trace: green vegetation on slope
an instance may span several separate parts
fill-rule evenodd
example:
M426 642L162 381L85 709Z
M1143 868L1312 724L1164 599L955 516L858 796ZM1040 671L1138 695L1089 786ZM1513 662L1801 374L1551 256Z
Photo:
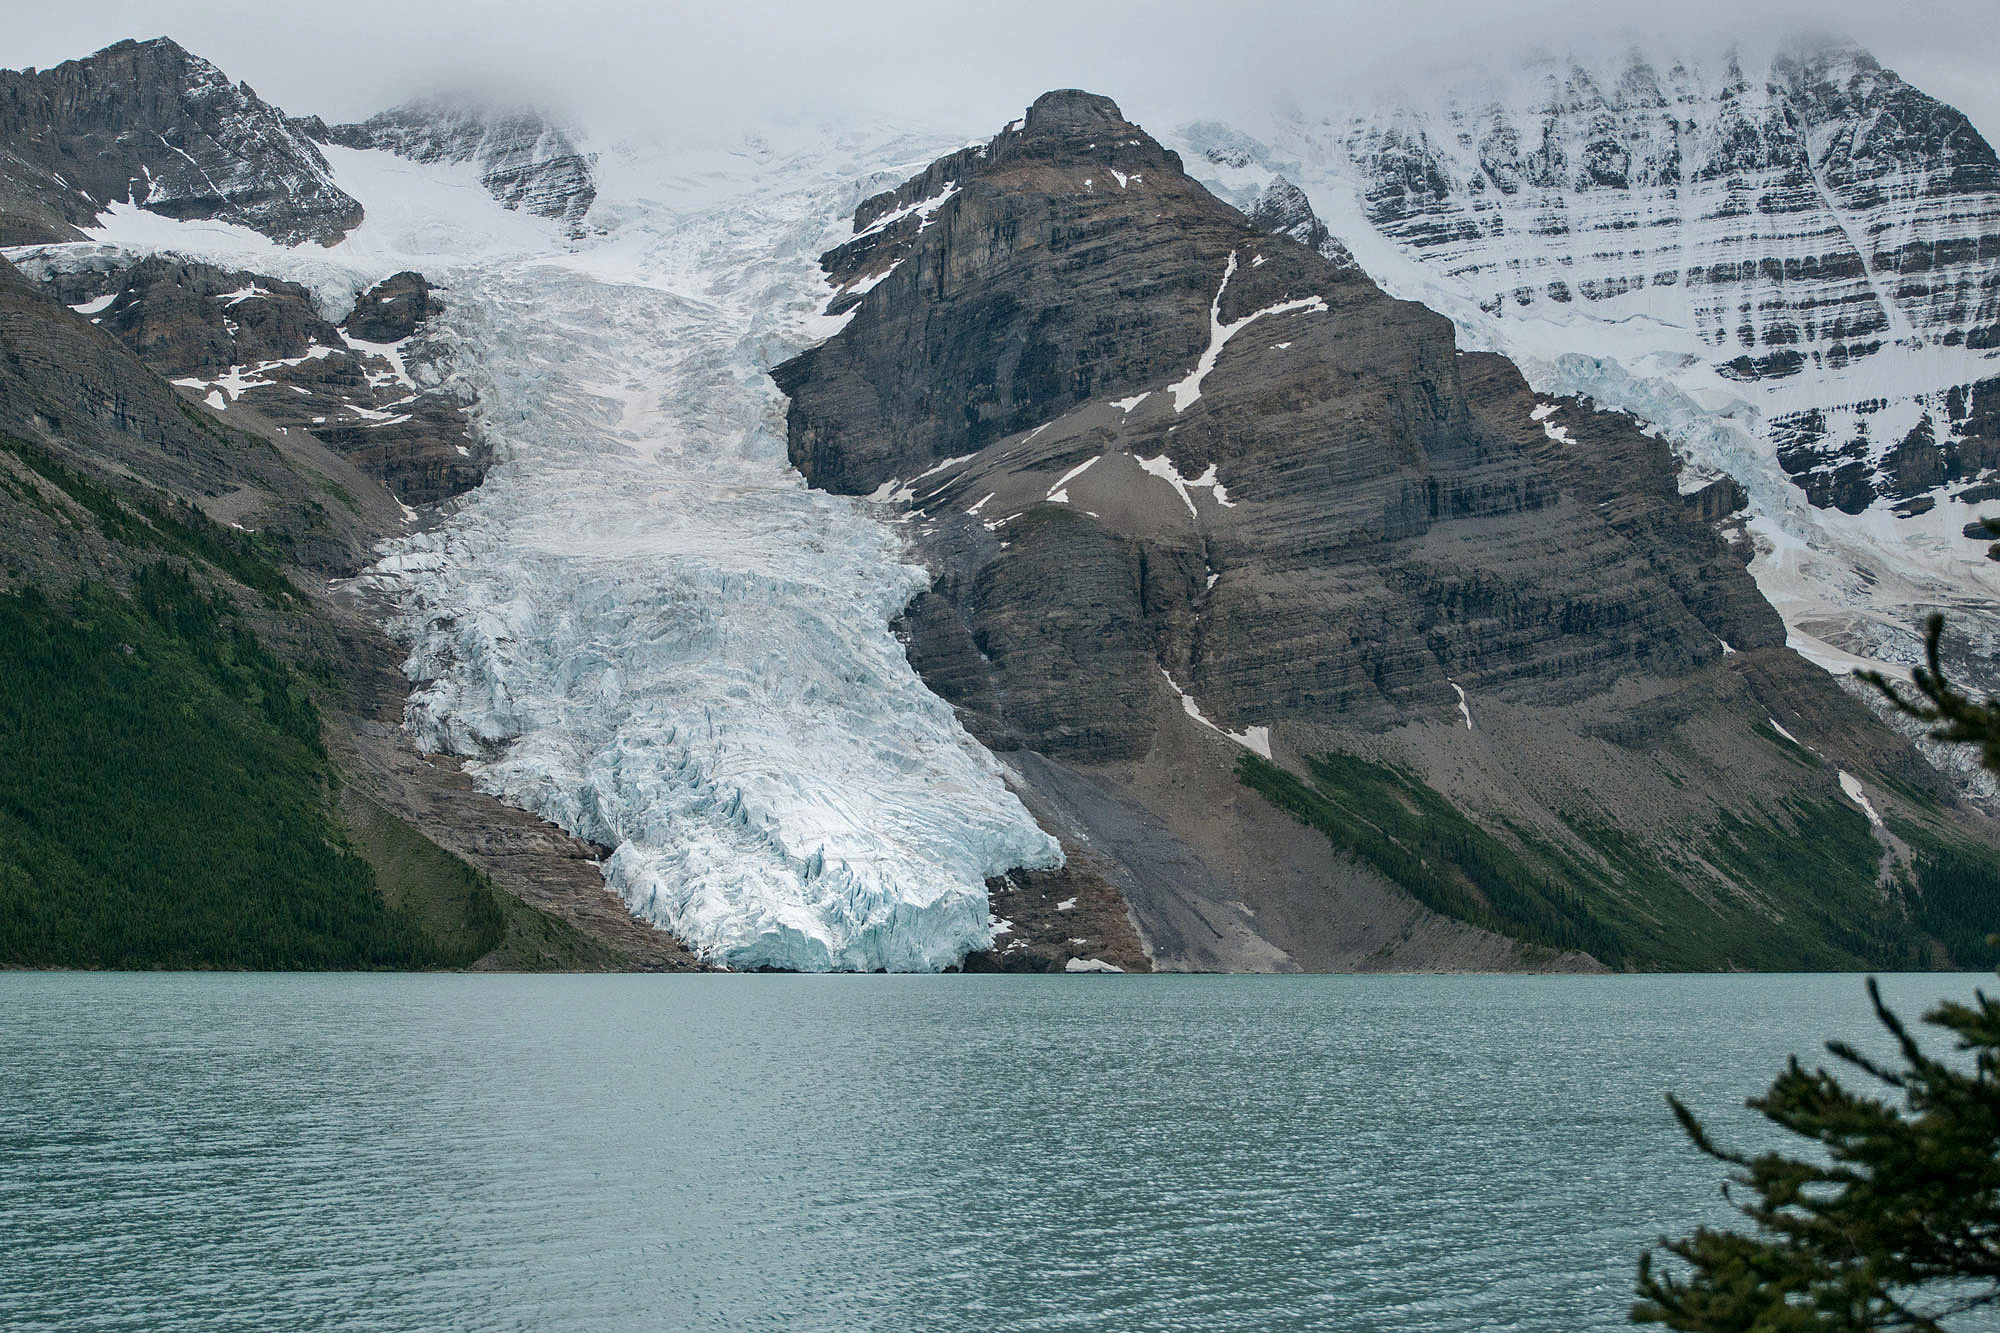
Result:
M1991 934L2000 923L2000 868L1996 868L1989 855L1973 850L1934 843L1923 846L1916 858L1918 893L1913 909L1921 927L1947 949L1953 964L1961 968L1987 970L2000 966L2000 938Z
M194 506L160 497L155 501L120 492L59 461L47 451L11 436L0 435L0 448L10 452L89 514L107 540L136 552L150 551L205 563L277 603L297 602L298 595L276 562L276 553L249 534L235 532L211 521ZM49 506L36 495L21 496L45 511Z
M1338 849L1374 868L1436 912L1519 939L1555 948L1584 950L1613 967L1624 961L1623 945L1571 888L1531 865L1498 839L1472 823L1435 792L1396 770L1346 755L1330 754L1309 760L1312 784L1255 755L1243 755L1237 768L1241 780L1280 807L1328 836Z
M454 923L386 902L369 862L353 850L330 805L335 777L320 741L318 709L292 672L232 621L226 602L199 589L183 569L163 563L140 570L131 598L92 585L59 602L33 590L0 597L0 963L36 967L419 968L466 965L493 947L502 928L494 891L482 881L465 885Z
M1863 814L1842 802L1796 800L1756 823L1731 816L1671 853L1648 846L1618 829L1572 824L1569 830L1592 856L1508 824L1505 837L1476 823L1411 774L1352 756L1332 754L1308 760L1310 782L1253 755L1238 762L1242 782L1327 837L1338 850L1377 871L1434 911L1531 944L1586 951L1611 967L1671 970L1738 968L1781 970L1923 965L1927 954L1920 933L1886 901L1875 881L1882 855ZM1938 933L1926 917L1918 925Z
M0 467L0 493L66 526L93 527L136 572L131 598L96 585L52 601L45 591L0 598L0 966L267 968L447 967L616 968L618 954L561 920L495 888L488 878L352 787L343 787L321 746L319 714L301 679L246 631L227 598L204 593L195 580L250 589L281 622L315 614L285 576L283 542L226 527L166 493L91 475L40 446L0 433L0 451L24 463L34 480ZM271 447L245 435L244 447Z
M1751 1228L1743 1232L1704 1226L1646 1253L1639 1262L1633 1320L1698 1333L1786 1330L1790 1333L1936 1333L1980 1325L2000 1303L2000 1005L1982 992L1970 1004L1940 1003L1923 1020L1950 1035L1950 1056L1927 1053L1903 1020L1887 1008L1872 977L1867 992L1897 1056L1893 1062L1864 1055L1847 1041L1829 1041L1825 1049L1845 1068L1878 1086L1858 1089L1823 1066L1809 1070L1795 1055L1766 1091L1745 1103L1797 1143L1799 1156L1761 1143L1754 1154L1721 1146L1690 1108L1670 1093L1672 1109L1695 1147L1732 1168L1726 1194ZM1979 745L1984 768L2000 774L2000 698L1974 699L1950 684L1938 658L1943 619L1932 616L1925 658L1908 687L1872 672L1860 675L1940 742ZM1978 853L1957 853L1960 865L1927 850L1919 852L1918 874L1934 920L1955 922L1962 911L1995 922L1993 878Z
M349 785L339 793L339 809L355 849L374 868L377 888L389 904L414 920L435 939L457 941L460 954L477 950L481 966L507 970L568 969L616 969L622 961L613 950L562 920L494 888L489 877L448 852L374 800Z

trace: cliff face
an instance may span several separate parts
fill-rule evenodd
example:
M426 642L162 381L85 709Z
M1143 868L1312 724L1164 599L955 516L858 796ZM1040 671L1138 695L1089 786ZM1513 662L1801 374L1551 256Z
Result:
M1770 387L1783 468L1817 505L1858 513L1881 495L1903 500L1995 466L1992 441L1962 428L1966 414L1939 401L1908 410L1907 397L1944 391L2000 339L2000 289L1988 279L2000 249L2000 161L1963 115L1907 84L1857 48L1833 47L1783 54L1762 71L1732 57L1713 67L1658 67L1636 56L1608 70L1557 63L1511 87L1455 90L1436 108L1412 106L1354 122L1341 145L1361 179L1368 218L1383 235L1462 276L1490 314L1532 317L1572 303L1610 318L1639 313L1685 323L1725 379Z
M1721 660L1723 638L1742 649L1781 644L1779 623L1711 533L1679 517L1663 448L1644 448L1636 475L1597 441L1559 448L1555 434L1615 432L1572 405L1540 404L1500 361L1458 355L1448 322L1297 245L1262 236L1099 98L1041 101L1022 128L895 193L895 212L955 190L895 251L861 214L862 237L827 256L835 289L875 282L839 336L776 371L791 396L793 458L816 485L896 497L937 515L957 497L986 502L959 527L989 534L996 561L967 593L974 611L1049 604L1094 607L1092 643L1108 630L1150 668L1160 642L1168 671L1216 708L1216 721L1351 718L1373 726L1419 704L1452 714L1451 679L1471 689L1518 687L1570 695L1604 689L1638 665L1679 677ZM1151 685L1140 672L1104 672L1101 690L1123 681L1128 705L1074 744L1091 757L1132 757L1149 743ZM1658 573L1644 543L1663 547L1718 621L1708 626ZM1066 689L1031 667L1009 697ZM1054 722L1033 732L1037 744L1070 748ZM1533 546L1560 532L1564 550L1531 558ZM1614 486L1609 498L1577 494L1583 480Z
M361 221L362 207L337 187L318 148L245 84L232 84L213 66L164 37L145 42L125 41L45 71L0 71L0 245L71 239L114 202L126 202L175 219L217 219L238 223L290 245L309 240L331 245Z
M1670 438L1683 460L1681 490L1695 495L1725 479L1740 489L1753 572L1802 650L1839 671L1854 658L1890 664L1920 660L1925 617L1947 612L1947 656L1960 678L1990 687L2000 623L1992 614L2000 578L1977 523L2000 490L1993 404L2000 401L2000 173L1992 147L1965 118L1850 45L1796 45L1775 55L1658 48L1568 53L1412 83L1375 97L1342 89L1252 130L1191 124L1169 139L1219 193L1247 209L1281 179L1297 186L1378 283L1449 315L1469 342L1509 354L1538 388L1630 411Z
M307 568L349 574L366 562L368 547L380 530L400 522L393 504L343 461L306 436L284 441L285 449L226 426L208 411L182 397L129 350L26 279L12 264L0 264L0 432L56 450L59 456L163 490L220 521L261 530L265 537ZM16 513L7 544L9 560L31 580L54 588L97 572L111 557L88 527L65 537L62 523L50 527L31 506ZM335 501L336 487L357 497L353 507Z
M1459 353L1446 318L1393 298L1315 246L1311 224L1276 198L1261 229L1186 177L1180 162L1099 96L1051 93L989 144L956 153L857 212L855 238L824 256L840 333L773 372L789 396L791 457L813 483L905 508L936 581L905 618L911 659L982 740L1005 754L1038 817L1125 891L1163 964L1213 966L1517 965L1535 958L1689 965L1853 953L1842 916L1894 916L1875 883L1881 851L1834 777L1841 767L1893 777L1916 819L1970 827L1908 749L1784 646L1784 629L1724 542L1679 495L1669 449L1626 419L1535 395L1503 358ZM1457 864L1471 907L1381 850L1306 841L1231 776L1244 754L1258 789L1301 818L1344 756L1399 774L1396 801L1432 799L1533 866L1564 926L1523 924L1542 909L1502 905L1510 877ZM1829 820L1848 835L1838 890L1763 886L1727 847L1745 836L1799 847ZM1702 942L1705 912L1728 917L1730 943Z

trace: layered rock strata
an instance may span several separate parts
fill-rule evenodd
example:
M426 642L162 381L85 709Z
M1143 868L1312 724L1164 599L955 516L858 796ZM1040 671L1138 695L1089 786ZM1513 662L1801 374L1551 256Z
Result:
M1914 87L1851 43L1794 42L1774 53L1659 48L1566 52L1367 94L1346 87L1246 132L1210 123L1185 126L1174 139L1206 182L1246 209L1281 180L1298 185L1378 283L1450 315L1468 342L1512 355L1538 387L1633 412L1670 437L1683 457L1681 489L1692 494L1726 477L1744 491L1743 541L1756 543L1755 575L1801 647L1829 669L1917 660L1927 615L1947 613L1947 656L1961 677L1992 686L2000 580L1979 541L1959 535L1990 506L2000 460L1992 416L2000 391L2000 169L1990 142L1961 113Z
M1860 49L1833 45L1782 53L1763 69L1734 54L1713 65L1678 63L1663 69L1635 55L1605 69L1555 62L1514 88L1453 91L1438 109L1411 107L1350 128L1344 149L1361 177L1368 218L1383 234L1473 286L1488 314L1531 317L1573 303L1601 319L1662 318L1694 335L1718 376L1767 389L1781 464L1815 504L1856 514L1880 497L1900 499L1984 476L1996 464L1993 441L1970 420L1968 370L2000 344L2000 160L1964 115L1906 83Z
M1804 913L1714 849L1750 826L1764 839L1806 838L1822 818L1856 835L1873 826L1835 780L1836 768L1893 784L1900 815L1990 837L1904 744L1785 647L1785 630L1724 541L1679 494L1670 449L1625 418L1534 394L1504 358L1459 352L1449 320L1402 301L1300 239L1264 230L1190 180L1180 162L1100 96L1053 92L990 143L960 151L858 210L855 237L823 258L841 333L773 371L788 396L791 457L812 482L902 509L935 580L903 622L912 662L1007 765L1030 807L1072 855L1121 889L1163 967L1588 966L1592 958L1447 921L1399 892L1384 855L1347 862L1235 780L1244 755L1304 774L1319 754L1355 756L1431 792L1558 880L1565 857L1604 869L1567 875L1625 966L1680 957L1713 911L1744 932L1742 960L1791 937L1803 953L1843 951L1839 912L1889 911L1875 885L1879 846L1850 840L1853 902Z

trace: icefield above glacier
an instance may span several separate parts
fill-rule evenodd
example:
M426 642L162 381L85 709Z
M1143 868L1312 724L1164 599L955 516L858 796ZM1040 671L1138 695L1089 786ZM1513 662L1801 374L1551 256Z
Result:
M335 316L371 283L403 267L422 270L445 289L441 337L478 402L478 425L495 449L495 468L433 526L389 543L363 582L389 598L415 686L405 720L420 746L461 756L479 787L615 850L602 870L633 911L720 965L818 970L937 970L992 942L985 879L1013 868L1060 865L1061 851L1006 787L1000 768L917 678L889 624L927 578L867 502L810 490L785 458L784 403L766 370L838 326L818 313L829 296L816 256L843 237L855 205L959 142L799 131L789 144L761 137L706 147L619 144L601 154L592 234L573 242L554 224L499 208L462 167L417 165L376 151L328 149L339 180L366 208L365 222L335 248L285 249L242 229L118 213L94 244L179 251L306 282Z

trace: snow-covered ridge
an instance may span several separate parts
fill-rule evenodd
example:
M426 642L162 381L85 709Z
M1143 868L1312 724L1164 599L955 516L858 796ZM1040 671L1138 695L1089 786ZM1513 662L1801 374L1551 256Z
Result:
M577 147L573 134L533 109L496 110L466 101L429 98L393 108L360 123L329 127L316 118L296 122L317 140L350 148L384 150L415 162L472 164L485 189L505 207L560 221L569 234L578 236L597 193L591 159Z
M362 289L400 269L422 271L450 293L441 325L497 458L486 482L433 529L389 545L367 582L394 599L417 687L406 720L421 744L461 755L480 786L615 850L604 875L633 908L721 964L826 969L940 969L991 943L986 877L1061 862L1061 852L1008 790L998 767L917 678L888 625L926 578L864 502L810 490L786 462L781 399L766 369L809 342L826 289L816 260L860 199L939 151L933 144L813 133L786 147L622 148L601 159L600 233L574 243L556 222L505 211L460 164L420 164L379 151L328 148L340 181L367 205L367 222L335 249L285 249L240 228L120 214L98 243L177 249L308 284L335 315Z
M1912 88L1853 47L1828 46L1776 54L1617 52L1554 57L1358 102L1341 93L1256 126L1188 125L1175 138L1193 173L1246 209L1296 183L1328 227L1381 286L1452 316L1465 344L1509 354L1543 394L1580 394L1633 413L1677 443L1693 477L1732 476L1750 496L1758 581L1809 654L1828 664L1915 658L1922 614L1944 605L1973 644L2000 640L2000 582L1981 542L1964 538L2000 466L2000 171L1991 148L1963 116Z

